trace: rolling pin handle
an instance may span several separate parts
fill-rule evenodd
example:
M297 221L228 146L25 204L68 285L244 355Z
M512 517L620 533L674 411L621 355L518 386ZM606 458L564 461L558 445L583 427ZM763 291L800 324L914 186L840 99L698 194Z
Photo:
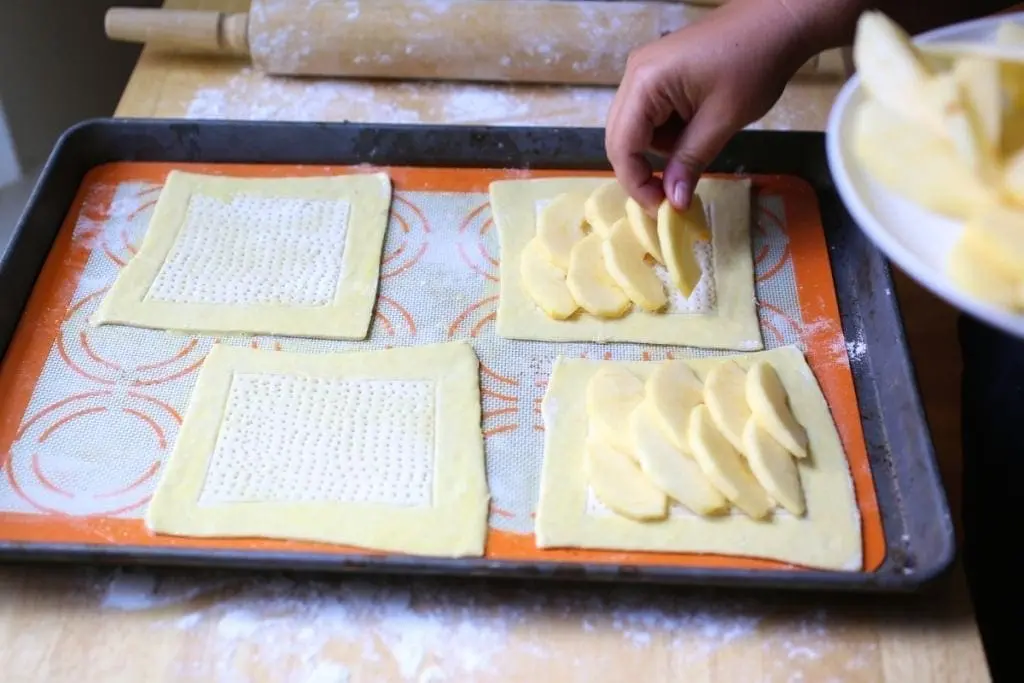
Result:
M124 42L143 43L178 49L191 52L211 52L224 54L249 55L247 34L248 16L245 12L232 14L212 11L170 10L154 8L110 8L105 15L105 30L108 38Z

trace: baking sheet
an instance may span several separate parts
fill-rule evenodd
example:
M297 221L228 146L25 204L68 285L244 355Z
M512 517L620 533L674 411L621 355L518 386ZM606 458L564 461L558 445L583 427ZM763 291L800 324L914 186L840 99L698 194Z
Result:
M91 172L59 234L7 354L0 379L0 453L6 454L0 490L0 540L59 552L60 548L121 548L141 556L249 560L294 557L297 564L335 556L373 564L364 551L300 543L248 540L227 541L160 538L147 534L139 520L175 434L199 364L214 338L121 328L88 328L85 319L137 243L164 176L170 168L244 175L289 175L388 170L395 183L395 198L382 267L382 283L370 340L351 343L263 337L222 339L227 343L313 352L469 339L481 357L489 477L493 501L487 559L458 566L470 571L576 568L594 576L648 570L651 577L697 577L691 569L724 578L757 572L773 580L784 574L822 574L752 558L535 549L531 533L542 449L539 402L554 354L632 359L655 359L712 353L676 347L529 343L502 339L493 335L499 256L486 193L488 182L498 178L572 174L571 170L521 172L463 168L228 166L129 163L103 166ZM850 460L864 526L865 570L883 568L889 546L866 449L850 363L814 190L799 178L757 175L754 244L763 335L768 348L793 342L803 347L831 405ZM398 565L431 567L431 563L402 557ZM855 340L850 345L855 363L864 352ZM453 568L434 564L434 572Z
M559 559L706 566L709 562L744 568L762 566L764 561L661 554L535 551L531 537L543 454L540 402L556 355L649 360L727 354L698 349L617 343L609 344L520 342L501 338L494 333L500 268L497 236L486 190L489 182L506 174L487 170L380 168L394 179L395 191L381 268L381 284L368 341L351 342L263 336L212 337L117 326L90 327L87 321L142 240L169 165L114 164L92 173L84 184L81 203L58 239L67 252L49 262L22 323L35 337L0 373L0 392L7 396L0 418L17 429L2 436L0 451L10 454L0 484L0 527L28 516L51 518L31 525L33 537L56 541L94 541L110 520L139 520L153 492L162 465L173 445L201 363L215 341L288 351L320 353L424 344L460 339L471 340L480 360L485 442L492 504L487 558ZM753 246L758 305L767 348L796 343L804 349L830 403L851 464L862 515L867 570L876 569L882 559L881 529L837 306L827 295L830 274L820 226L809 224L796 206L813 200L806 186L795 179L756 177ZM150 536L137 522L119 531L125 542L160 545L166 539ZM188 171L249 176L255 169L199 166ZM303 175L353 172L346 168L301 169ZM258 174L292 175L291 169L261 167ZM244 541L244 548L264 548L260 541Z

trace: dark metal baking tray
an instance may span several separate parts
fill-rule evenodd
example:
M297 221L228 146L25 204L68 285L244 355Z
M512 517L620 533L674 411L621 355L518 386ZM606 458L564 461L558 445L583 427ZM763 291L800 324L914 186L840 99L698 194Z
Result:
M948 570L956 553L954 531L908 352L887 262L858 229L837 197L826 163L824 135L815 133L746 131L734 137L709 171L792 175L806 180L817 192L845 337L864 341L869 353L854 355L851 362L868 453L882 515L887 548L885 563L875 572L764 570L441 559L395 556L107 546L76 544L0 543L0 558L45 561L116 562L327 571L365 571L688 584L869 591L911 591L930 583ZM119 119L100 119L81 123L63 134L49 159L0 264L0 350L5 352L45 259L86 172L104 162L129 161L343 165L362 163L435 167L608 169L601 129L467 127Z

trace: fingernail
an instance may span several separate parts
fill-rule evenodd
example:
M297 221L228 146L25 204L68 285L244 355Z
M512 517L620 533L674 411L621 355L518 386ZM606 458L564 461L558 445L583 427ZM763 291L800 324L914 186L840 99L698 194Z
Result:
M684 203L687 192L686 184L682 181L678 181L673 185L672 196L672 204L678 209L684 209Z

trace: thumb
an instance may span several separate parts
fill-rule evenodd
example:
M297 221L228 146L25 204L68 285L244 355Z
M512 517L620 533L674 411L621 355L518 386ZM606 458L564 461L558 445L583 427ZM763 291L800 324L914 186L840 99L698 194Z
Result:
M684 210L688 208L696 185L703 171L718 154L735 132L735 127L732 123L732 117L721 107L712 106L708 101L698 109L691 120L687 123L672 149L663 177L665 195L677 210Z

